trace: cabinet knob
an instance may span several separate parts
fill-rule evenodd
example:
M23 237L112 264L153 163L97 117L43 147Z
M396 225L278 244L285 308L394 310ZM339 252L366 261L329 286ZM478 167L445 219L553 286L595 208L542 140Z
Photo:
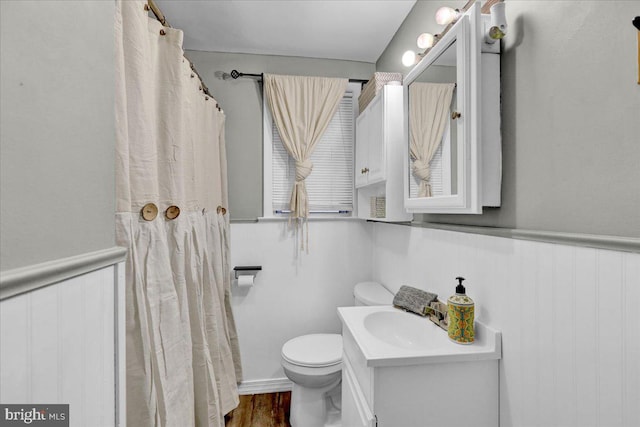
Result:
M461 113L453 111L451 114L451 119L454 120L461 117Z
M365 167L362 171L362 173L367 173L369 172L369 168Z

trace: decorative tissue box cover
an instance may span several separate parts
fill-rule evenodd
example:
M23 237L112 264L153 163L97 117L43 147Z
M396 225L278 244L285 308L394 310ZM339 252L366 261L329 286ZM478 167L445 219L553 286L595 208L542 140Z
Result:
M393 81L402 82L402 73L376 72L364 87L358 99L359 103L359 111L362 112L371 101L379 92L385 84Z

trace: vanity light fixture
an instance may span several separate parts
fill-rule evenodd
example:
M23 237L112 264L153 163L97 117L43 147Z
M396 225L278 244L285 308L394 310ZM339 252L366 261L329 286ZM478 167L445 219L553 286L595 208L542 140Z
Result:
M435 37L433 34L427 33L423 33L418 36L417 40L417 44L418 48L423 49L431 48L434 45Z
M409 67L414 65L420 61L425 55L428 50L428 48L426 51L422 52L417 52L417 53L412 50L409 50L404 53L402 58L402 62L404 66Z
M462 14L460 10L449 7L441 7L436 11L435 18L437 24L442 25L448 25L457 20Z
M406 67L410 67L414 65L425 55L426 51L417 53L412 50L407 50L402 57L402 64ZM437 37L429 33L424 33L417 37L417 45L419 49L426 50L430 49L434 44Z
M474 2L474 0L470 0L463 9L454 9L450 7L442 7L437 10L435 15L435 19L438 24L447 26L443 31L443 33L434 35L429 33L423 33L419 35L416 42L418 47L422 52L416 53L410 50L405 52L402 57L402 64L407 67L415 65L437 42L448 30L463 14ZM490 22L485 27L484 42L488 45L492 45L506 36L507 24L505 13L505 5L504 0L487 0L482 10L485 14L488 8L490 15Z
M408 67L412 66L416 64L417 55L416 54L413 50L408 50L403 54L402 59L402 64L407 67Z
M492 5L490 9L491 22L489 28L486 33L484 38L486 43L492 44L501 39L506 35L507 25L505 11L505 2L499 2Z

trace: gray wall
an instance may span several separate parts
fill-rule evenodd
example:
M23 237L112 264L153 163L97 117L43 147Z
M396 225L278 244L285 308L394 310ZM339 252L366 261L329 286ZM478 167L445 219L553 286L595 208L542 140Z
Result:
M114 61L113 57L114 1L0 1L1 81L0 128L0 242L0 271L107 248L114 247Z
M226 113L226 141L228 165L230 215L232 220L253 219L262 216L263 168L262 107L263 103L261 86L256 80L247 78L223 80L216 76L216 71L229 73L233 69L246 73L267 73L368 79L375 70L374 64L361 62L293 57L190 51L185 54L195 65L209 89Z
M610 1L606 2L506 0L506 8L509 31L504 43L501 62L502 74L503 200L501 209L485 209L484 215L423 215L415 219L433 222L633 237L640 237L640 87L637 83L637 32L630 23L640 10L637 1ZM401 54L408 49L416 49L415 40L418 34L427 31L436 33L440 30L433 18L438 2L419 0L377 63L377 71L409 71L401 65Z

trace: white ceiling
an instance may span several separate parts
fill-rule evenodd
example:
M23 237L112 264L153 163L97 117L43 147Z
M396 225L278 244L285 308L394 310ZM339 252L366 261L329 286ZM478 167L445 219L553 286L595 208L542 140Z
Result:
M194 50L326 58L373 62L377 60L413 6L416 0L190 0L155 0L171 25L184 31L184 50Z

